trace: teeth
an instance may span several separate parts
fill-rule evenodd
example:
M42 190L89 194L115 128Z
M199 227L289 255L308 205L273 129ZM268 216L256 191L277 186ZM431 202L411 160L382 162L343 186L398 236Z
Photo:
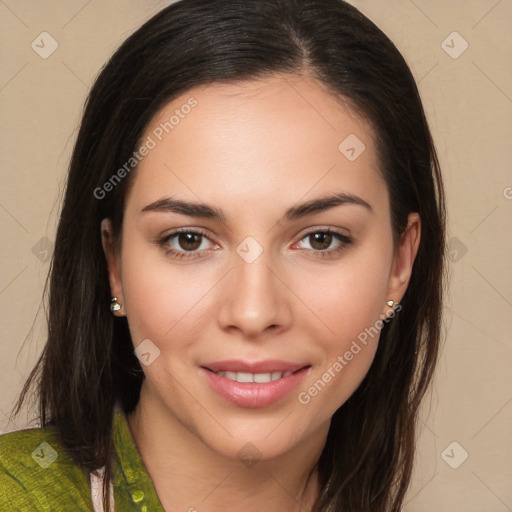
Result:
M238 372L236 376L236 380L239 382L245 382L243 383L250 382L254 382L253 378L254 376L253 374L249 373L242 372Z
M241 372L221 371L215 373L228 379L242 383L266 383L290 376L293 372L292 371L280 372L264 373L254 374L246 372Z

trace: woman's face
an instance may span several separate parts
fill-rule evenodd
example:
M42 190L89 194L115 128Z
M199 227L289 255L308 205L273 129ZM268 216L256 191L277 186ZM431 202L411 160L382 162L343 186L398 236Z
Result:
M110 272L112 292L122 304L145 376L142 397L157 417L176 424L220 454L234 458L247 445L264 458L272 458L315 439L324 441L332 414L354 393L373 361L383 316L391 314L386 300L399 301L406 289L419 238L417 216L411 214L409 227L397 252L393 247L388 192L379 171L372 126L335 100L314 79L278 74L270 78L236 85L214 84L194 88L168 104L148 126L140 144L147 145L127 197L119 258L113 257L105 222L103 232Z

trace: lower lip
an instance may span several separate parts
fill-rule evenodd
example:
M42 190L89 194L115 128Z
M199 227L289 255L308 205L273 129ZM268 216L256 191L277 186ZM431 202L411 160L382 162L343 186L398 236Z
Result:
M256 408L269 406L283 398L299 385L309 372L310 367L306 367L299 370L287 377L283 377L277 380L266 383L240 383L219 375L212 371L202 367L200 368L212 389L229 402L240 407Z

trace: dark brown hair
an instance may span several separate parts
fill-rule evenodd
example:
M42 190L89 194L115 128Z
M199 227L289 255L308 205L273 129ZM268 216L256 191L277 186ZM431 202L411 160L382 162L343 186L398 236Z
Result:
M415 425L419 404L431 380L438 354L444 274L445 214L443 188L438 161L415 81L403 57L385 34L355 8L341 0L182 0L160 11L123 43L99 74L88 97L70 165L67 184L49 277L48 338L44 351L26 383L14 412L18 412L32 386L37 392L41 425L54 424L65 447L78 464L90 471L106 465L106 477L112 476L112 424L114 403L120 402L127 413L135 408L144 374L135 356L126 318L115 318L109 313L110 287L100 234L101 219L111 218L115 236L120 237L126 192L136 169L99 200L95 191L132 157L151 118L171 100L195 86L215 82L251 80L282 72L313 75L342 101L348 102L371 122L376 133L380 170L388 186L395 244L403 233L409 212L418 212L421 218L421 242L400 314L384 326L374 361L358 390L333 415L326 444L317 463L322 487L315 511L396 512L401 508L411 475L415 444Z

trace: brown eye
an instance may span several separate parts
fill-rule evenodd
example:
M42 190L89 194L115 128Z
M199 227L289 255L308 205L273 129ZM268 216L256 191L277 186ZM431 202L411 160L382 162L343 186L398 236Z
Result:
M159 246L163 248L166 253L174 258L181 259L202 257L214 244L205 232L188 229L183 229L175 232L155 241Z
M324 250L328 248L331 244L333 238L332 234L324 232L313 233L313 234L309 235L311 246L313 249L320 250Z
M334 257L340 254L347 246L353 242L351 237L341 233L327 229L324 230L320 229L305 234L299 243L301 244L306 243L309 247L302 246L301 248L306 248L312 255L324 258L329 257Z
M177 236L177 241L181 249L188 251L193 251L199 248L201 244L202 235L194 233L182 233Z

